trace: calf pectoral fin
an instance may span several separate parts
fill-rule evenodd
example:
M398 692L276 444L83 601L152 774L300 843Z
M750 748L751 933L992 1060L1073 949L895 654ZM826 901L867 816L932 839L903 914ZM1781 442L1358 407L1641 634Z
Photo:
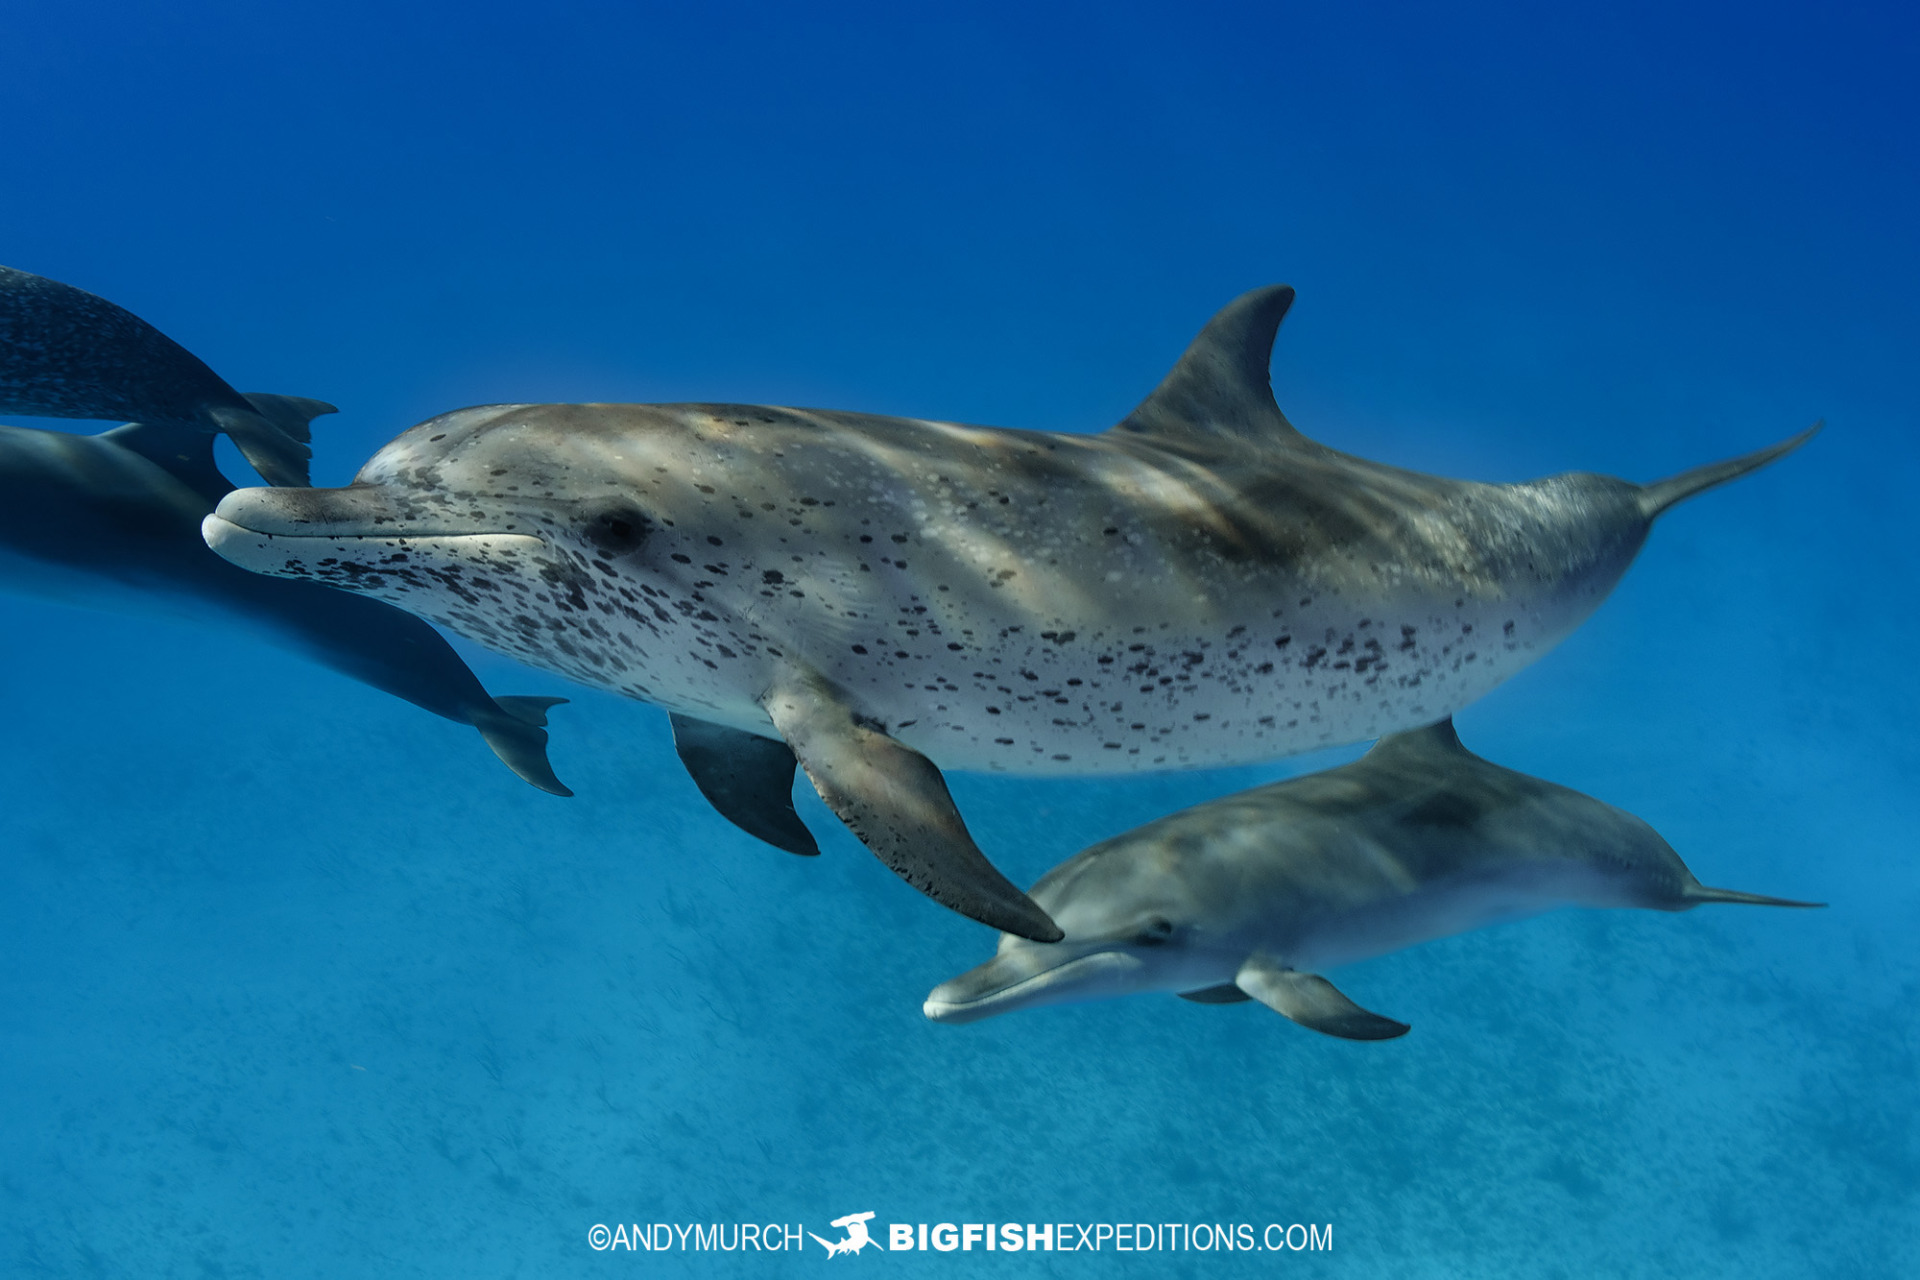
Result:
M1361 1009L1321 976L1285 968L1259 956L1246 961L1236 975L1236 985L1250 996L1302 1026L1332 1036L1354 1040L1386 1040L1408 1033L1410 1026Z
M1233 983L1226 983L1206 988L1177 993L1182 999L1201 1004L1227 1004L1245 1002L1254 998Z
M803 856L818 856L816 841L794 810L792 787L797 759L785 742L673 713L670 717L675 748L696 786L722 816L742 830L784 851Z
M1040 942L1058 941L1063 935L1051 918L993 867L972 840L937 767L930 760L855 717L850 708L819 682L798 682L772 690L763 705L825 803L874 854L916 889L944 905L999 930Z

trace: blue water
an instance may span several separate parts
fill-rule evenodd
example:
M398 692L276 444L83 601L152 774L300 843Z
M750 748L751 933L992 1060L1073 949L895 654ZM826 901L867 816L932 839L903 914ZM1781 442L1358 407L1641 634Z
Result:
M988 954L989 933L914 896L805 796L826 856L806 862L760 847L709 812L673 758L664 716L462 648L496 693L563 693L551 755L577 799L544 797L499 768L474 734L230 632L0 597L0 1274L81 1277L745 1275L900 1269L940 1275L1903 1277L1920 1254L1920 1080L1914 508L1920 204L1916 22L1908 9L1717 6L1172 7L548 6L191 3L151 8L78 0L3 15L1 261L103 293L153 322L243 388L328 397L344 411L317 424L316 480L341 484L382 441L432 412L485 401L713 399L819 405L1046 429L1099 430L1123 415L1229 296L1283 278L1301 289L1273 368L1279 403L1315 439L1407 467L1501 481L1578 468L1648 480L1830 421L1802 454L1666 516L1614 598L1558 651L1458 717L1467 744L1493 760L1585 790L1652 821L1707 883L1831 902L1826 912L1563 913L1417 948L1337 975L1359 1002L1415 1026L1404 1041L1362 1046L1317 1037L1261 1010L1145 998L934 1027L918 1011L926 990ZM1116 1254L594 1252L594 1223L825 1223L868 1208L889 1221L1333 1223L1332 1252ZM951 778L980 843L1023 884L1090 841L1227 791L1351 757L1358 748L1251 769L1100 782Z

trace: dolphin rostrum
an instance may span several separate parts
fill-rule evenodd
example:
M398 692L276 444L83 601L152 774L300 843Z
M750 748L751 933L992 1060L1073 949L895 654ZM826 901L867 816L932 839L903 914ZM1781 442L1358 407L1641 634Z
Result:
M1164 990L1207 1004L1254 999L1310 1029L1353 1040L1399 1037L1409 1027L1356 1006L1317 971L1565 905L1685 911L1707 902L1808 908L1823 905L1705 887L1646 822L1586 795L1491 764L1463 748L1449 720L1387 738L1353 764L1265 786L1191 808L1092 846L1042 876L1031 895L1065 931L1065 940L1045 947L1005 934L993 959L933 989L923 1008L928 1019L964 1023L1028 1007Z
M377 453L344 490L243 490L225 497L204 530L215 551L256 572L321 581L389 600L481 643L582 682L666 706L693 779L730 821L796 854L816 851L790 800L795 758L831 809L894 870L937 900L998 928L1045 941L1059 933L977 850L947 792L939 768L1073 775L1242 763L1379 736L1448 716L1541 655L1593 611L1623 573L1659 513L1692 494L1767 464L1808 436L1647 487L1582 472L1504 486L1427 477L1339 453L1303 438L1277 409L1268 382L1270 344L1295 293L1282 285L1245 294L1213 318L1161 385L1122 424L1100 435L1050 434L815 410L733 405L501 405L453 411L408 430Z
M249 626L274 642L443 717L473 726L514 773L542 790L567 795L546 759L545 711L563 698L492 698L445 640L419 619L388 605L307 582L279 580L247 573L208 551L199 526L232 486L216 468L214 435L226 432L264 476L304 486L310 419L334 408L315 399L236 392L200 361L135 316L104 299L49 279L0 266L0 413L77 418L138 416L139 420L93 436L0 425L0 586L73 603L222 618Z

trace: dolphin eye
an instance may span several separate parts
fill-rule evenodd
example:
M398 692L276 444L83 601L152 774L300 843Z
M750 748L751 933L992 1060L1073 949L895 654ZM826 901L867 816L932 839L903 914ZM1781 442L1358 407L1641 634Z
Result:
M587 539L601 550L617 554L629 552L638 548L652 530L652 523L645 515L628 506L615 506L600 510L589 518L584 532Z
M1174 930L1172 922L1162 917L1155 917L1146 923L1134 939L1135 945L1151 947L1161 946L1168 941Z

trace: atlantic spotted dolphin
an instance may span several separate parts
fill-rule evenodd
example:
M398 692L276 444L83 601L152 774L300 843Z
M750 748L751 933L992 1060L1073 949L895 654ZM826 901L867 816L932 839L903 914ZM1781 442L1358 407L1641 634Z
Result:
M344 490L241 490L224 499L205 529L210 546L250 570L332 584L394 602L486 645L594 686L666 706L693 778L728 819L793 852L815 852L789 798L795 757L828 805L889 865L935 899L1006 931L1046 940L1058 930L983 858L948 796L939 767L1072 775L1240 763L1379 736L1450 715L1550 649L1599 604L1632 560L1656 516L1684 498L1773 461L1807 436L1647 487L1581 472L1505 486L1432 478L1352 457L1307 440L1279 412L1268 383L1270 345L1295 293L1283 285L1246 294L1213 318L1161 385L1123 423L1101 435L1050 434L816 410L731 405L500 405L454 411L410 429L382 449Z
M200 524L232 486L215 466L215 434L227 433L263 473L291 484L305 484L310 419L334 408L315 399L236 392L201 362L129 312L88 292L23 272L0 267L0 413L77 418L137 416L142 419L94 436L0 425L0 587L79 604L238 622L320 663L452 720L472 725L515 773L542 790L569 795L546 761L545 710L562 698L492 698L445 640L419 619L380 602L311 583L267 578L245 572L207 550Z
M934 989L923 1010L935 1022L969 1022L1022 1008L1161 990L1209 1004L1255 1000L1315 1031L1355 1040L1387 1039L1406 1033L1408 1026L1357 1007L1317 971L1566 905L1684 911L1709 902L1808 908L1821 905L1702 886L1668 844L1645 821L1580 793L1491 764L1463 748L1450 721L1386 738L1354 764L1265 786L1185 810L1085 850L1040 878L1031 895L1065 931L1065 941L1043 946L1006 934L992 960Z

